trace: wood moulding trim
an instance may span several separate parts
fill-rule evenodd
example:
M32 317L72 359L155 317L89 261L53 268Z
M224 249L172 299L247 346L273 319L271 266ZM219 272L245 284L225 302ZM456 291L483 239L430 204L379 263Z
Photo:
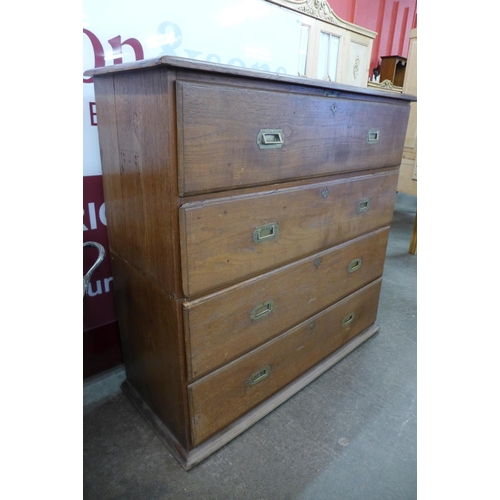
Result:
M368 82L368 87L380 90L384 90L398 93L402 93L403 91L403 87L395 86L392 82L392 81L387 79L381 82Z
M358 94L362 99L364 95L376 98L387 99L387 92L334 82L330 82L313 78L299 77L233 66L195 60L187 58L174 56L161 56L157 58L128 62L117 65L91 69L84 72L84 76L91 77L102 77L126 71L131 71L157 69L185 70L184 79L190 70L195 70L211 75L224 75L224 77L238 77L249 78L265 82L280 82L280 84L297 84L303 87L312 87L318 89L331 90L341 92L348 92L350 98L355 98ZM411 95L393 93L391 97L392 102L396 99L411 102L416 101L416 97Z
M243 432L290 398L317 378L341 360L376 333L380 329L379 325L374 323L347 343L272 396L248 412L221 431L190 451L185 450L175 437L142 399L132 385L126 380L121 386L123 391L140 413L151 426L159 438L185 470L189 470Z

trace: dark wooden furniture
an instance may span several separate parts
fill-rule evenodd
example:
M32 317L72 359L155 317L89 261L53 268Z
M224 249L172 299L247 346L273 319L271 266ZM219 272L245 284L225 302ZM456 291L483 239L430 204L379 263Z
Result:
M406 69L407 59L401 56L394 55L392 56L381 56L380 77L380 82L383 82L385 80L390 80L394 86L403 87L405 76Z
M412 97L315 80L258 72L170 57L89 71L94 76L107 218L116 299L127 377L123 388L186 470L209 455L313 380L378 330L376 318L385 254L407 124Z

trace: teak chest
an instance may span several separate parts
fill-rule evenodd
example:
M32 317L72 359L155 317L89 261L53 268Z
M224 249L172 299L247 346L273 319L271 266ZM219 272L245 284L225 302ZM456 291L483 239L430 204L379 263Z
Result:
M88 71L94 78L108 231L118 317L126 370L125 391L184 468L189 469L257 421L332 366L377 331L376 317L387 242L412 96L382 92L316 80L265 73L171 57Z

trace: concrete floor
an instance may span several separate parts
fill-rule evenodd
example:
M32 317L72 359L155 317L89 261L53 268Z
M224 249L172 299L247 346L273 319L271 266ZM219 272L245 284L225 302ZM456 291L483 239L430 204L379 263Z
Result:
M125 375L122 367L84 383L83 470L84 499L96 500L112 499L157 500L169 499L234 500L335 500L408 500L417 498L417 299L416 295L417 257L407 253L417 201L415 197L398 193L388 247L378 316L379 332L311 384L234 440L188 472L184 471L118 388Z

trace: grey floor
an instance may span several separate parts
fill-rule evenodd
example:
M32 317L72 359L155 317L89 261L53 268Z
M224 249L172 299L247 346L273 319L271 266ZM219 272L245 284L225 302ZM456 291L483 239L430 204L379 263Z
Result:
M408 500L417 498L417 256L407 253L417 204L416 197L398 193L388 248L378 315L379 332L311 384L227 445L188 472L174 460L149 426L120 391L119 386L124 377L123 367L84 383L83 466L84 499L125 499L278 500L283 499Z

